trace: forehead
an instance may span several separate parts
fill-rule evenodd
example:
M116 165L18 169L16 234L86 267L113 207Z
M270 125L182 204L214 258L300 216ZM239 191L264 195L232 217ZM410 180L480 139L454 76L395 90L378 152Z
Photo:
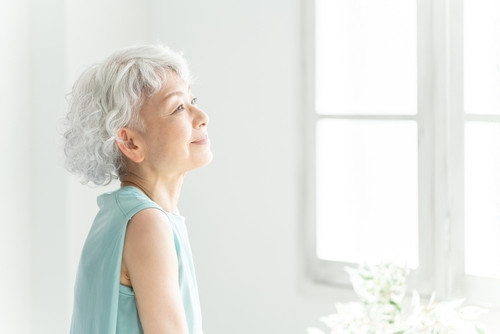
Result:
M175 72L171 72L166 75L165 79L161 88L153 97L164 98L173 92L180 91L178 92L188 93L190 90L189 84L180 76Z

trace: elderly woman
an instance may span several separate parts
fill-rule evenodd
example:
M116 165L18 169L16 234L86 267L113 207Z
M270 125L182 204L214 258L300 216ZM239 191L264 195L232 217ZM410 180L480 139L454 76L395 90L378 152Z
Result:
M184 220L177 212L177 204L185 172L208 164L212 158L207 130L208 116L197 106L196 99L190 89L190 77L185 60L178 54L163 46L142 46L125 49L112 55L104 61L87 69L76 82L70 95L65 136L65 151L68 169L82 177L84 183L91 182L97 185L107 184L114 179L120 179L121 186L118 190L98 196L99 211L94 221L83 248L76 280L74 306L71 330L72 334L145 333L202 334L201 314L193 261Z

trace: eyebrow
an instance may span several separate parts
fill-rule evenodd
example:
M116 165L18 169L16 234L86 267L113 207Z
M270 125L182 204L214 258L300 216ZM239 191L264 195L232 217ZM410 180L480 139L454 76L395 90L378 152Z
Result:
M171 97L175 95L182 95L185 93L181 91L175 91L173 92L172 92L168 94L162 99L162 103L169 99Z

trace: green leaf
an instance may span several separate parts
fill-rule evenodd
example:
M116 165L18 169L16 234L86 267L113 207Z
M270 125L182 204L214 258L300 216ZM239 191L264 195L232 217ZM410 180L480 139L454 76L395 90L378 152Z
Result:
M475 327L478 334L486 334L486 331L483 329L476 326Z
M400 313L401 311L402 310L400 305L395 302L391 300L388 302L395 307Z
M372 280L374 279L373 276L370 276L364 275L360 273L358 275L364 280Z

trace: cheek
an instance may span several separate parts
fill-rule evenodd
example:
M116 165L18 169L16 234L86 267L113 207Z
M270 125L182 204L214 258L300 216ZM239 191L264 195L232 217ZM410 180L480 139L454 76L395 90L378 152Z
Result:
M184 150L189 146L192 139L191 137L192 133L191 129L185 126L173 126L165 130L164 139L169 147L173 150L180 151Z

